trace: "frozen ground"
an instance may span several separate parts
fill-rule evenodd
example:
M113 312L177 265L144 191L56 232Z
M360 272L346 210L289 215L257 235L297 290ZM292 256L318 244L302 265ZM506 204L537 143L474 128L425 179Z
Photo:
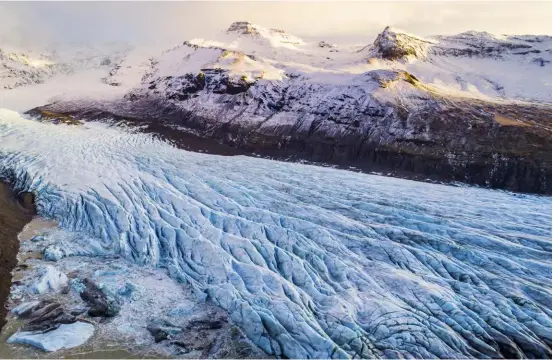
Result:
M161 267L196 294L196 301L207 296L227 311L253 342L269 353L293 358L362 356L367 357L521 357L542 358L551 356L551 199L475 188L437 185L247 157L221 157L182 151L142 134L131 134L91 122L84 126L51 125L22 118L17 112L0 110L0 169L22 189L35 191L40 215L57 219L65 230L85 232L89 240L62 244L63 261L72 261L74 255L119 254L138 265Z

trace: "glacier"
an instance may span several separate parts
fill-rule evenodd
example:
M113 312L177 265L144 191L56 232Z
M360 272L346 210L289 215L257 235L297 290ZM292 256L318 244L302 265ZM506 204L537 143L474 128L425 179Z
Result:
M424 183L334 169L241 156L227 157L182 151L154 137L95 122L77 126L42 123L8 110L0 110L0 176L11 181L16 190L35 192L39 215L57 220L63 229L88 234L95 244L71 244L71 248L60 253L98 255L118 253L126 260L142 265L166 269L171 277L196 293L199 301L209 299L224 309L254 343L273 356L295 358L397 358L404 357L441 358L540 358L551 357L551 198L470 187Z

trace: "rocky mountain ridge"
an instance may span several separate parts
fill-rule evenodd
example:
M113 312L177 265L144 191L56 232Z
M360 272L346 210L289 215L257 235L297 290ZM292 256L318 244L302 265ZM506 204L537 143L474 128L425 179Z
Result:
M148 60L126 57L106 76L106 83L129 88L124 97L100 102L84 99L54 103L42 109L83 118L118 117L140 124L149 123L171 129L172 138L193 134L243 151L283 159L309 161L412 177L462 182L517 191L551 193L551 66L551 36L495 36L485 33L470 32L452 36L439 36L425 39L387 27L368 47L321 46L320 42L310 43L279 30L273 30L245 22L236 22L216 40L193 39Z

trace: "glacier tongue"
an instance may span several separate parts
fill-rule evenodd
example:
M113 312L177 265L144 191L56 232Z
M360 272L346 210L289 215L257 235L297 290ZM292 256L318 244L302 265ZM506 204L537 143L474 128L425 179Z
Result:
M257 345L271 354L293 358L361 357L540 357L551 357L551 198L514 194L489 190L422 183L331 169L244 157L223 157L182 151L142 134L134 134L92 123L82 126L50 125L22 118L18 113L0 109L0 166L3 176L13 180L17 188L36 192L39 214L57 219L65 229L85 231L101 243L93 248L119 252L126 258L142 264L165 267L174 279L190 284L200 297L208 296L225 309Z

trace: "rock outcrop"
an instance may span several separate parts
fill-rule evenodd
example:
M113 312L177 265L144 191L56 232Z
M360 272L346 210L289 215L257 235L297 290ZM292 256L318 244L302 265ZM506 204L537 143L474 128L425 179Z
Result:
M420 57L424 57L428 49L432 42L410 35L400 32L395 31L389 27L386 27L383 32L379 34L373 44L373 50L376 56L389 60L397 60L409 56Z

